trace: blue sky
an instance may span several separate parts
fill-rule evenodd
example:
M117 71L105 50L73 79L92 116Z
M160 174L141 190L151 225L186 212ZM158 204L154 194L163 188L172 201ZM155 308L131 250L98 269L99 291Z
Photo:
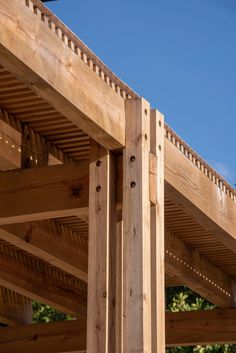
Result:
M136 91L150 102L153 108L159 109L165 116L166 122L170 124L173 129L227 179L234 185L236 181L236 0L130 0L88 0L60 0L46 4L113 70L113 71Z

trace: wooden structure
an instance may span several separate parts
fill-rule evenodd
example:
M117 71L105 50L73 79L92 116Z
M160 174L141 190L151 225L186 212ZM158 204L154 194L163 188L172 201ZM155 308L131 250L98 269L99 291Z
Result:
M10 326L0 329L0 352L9 353L65 352L110 353L151 353L164 352L165 346L217 343L236 343L235 303L236 299L236 192L230 185L164 123L164 117L108 69L96 55L38 0L0 0L0 245L0 321ZM165 313L164 286L185 285L216 305L218 309L211 312ZM30 325L31 311L31 300L37 300L77 318L71 321L48 324Z

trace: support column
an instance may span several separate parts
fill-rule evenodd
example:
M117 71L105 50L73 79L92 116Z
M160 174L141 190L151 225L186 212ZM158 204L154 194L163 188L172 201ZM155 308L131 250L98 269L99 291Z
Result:
M114 286L115 280L111 277L116 274L114 270L116 257L112 256L116 240L115 178L114 158L112 154L93 141L91 143L89 178L89 253L88 276L88 300L87 323L87 353L107 353L115 352L115 317L114 313L115 309L115 290Z
M117 220L116 233L116 310L115 314L116 320L116 349L115 353L123 353L123 227L122 214L120 219Z
M162 114L156 110L152 110L150 118L151 139L150 172L150 189L151 211L151 282L152 324L152 353L165 353L165 285L164 281L165 277L164 260L164 183L164 118Z
M150 238L150 211L149 188L149 164L150 142L150 107L148 102L141 98L141 99L126 100L126 138L123 162L123 205L124 239L124 263L123 267L124 277L124 353L151 353L151 270L150 261L151 255Z

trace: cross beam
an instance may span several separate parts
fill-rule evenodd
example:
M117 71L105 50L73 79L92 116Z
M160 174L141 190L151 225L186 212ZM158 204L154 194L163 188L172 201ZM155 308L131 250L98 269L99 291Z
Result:
M81 162L76 165L71 165L67 164L48 167L43 167L35 169L17 170L4 172L0 172L0 224L5 224L22 222L26 221L76 215L83 215L87 212L88 200L88 166L87 162Z
M86 353L86 320L73 320L68 321L45 324L24 325L13 328L1 328L0 343L0 351L4 352L13 353L17 352L22 353L39 353L49 351L52 353ZM186 312L174 313L166 312L166 347L183 346L190 346L199 344L203 345L214 344L236 344L236 316L235 309L223 309L219 310Z

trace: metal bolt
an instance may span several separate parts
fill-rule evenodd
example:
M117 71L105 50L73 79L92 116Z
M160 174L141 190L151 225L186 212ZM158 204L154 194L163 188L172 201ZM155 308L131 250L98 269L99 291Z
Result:
M130 158L130 160L133 164L135 162L136 158L133 154Z
M130 183L130 187L133 188L136 186L136 182L134 181L133 181Z

